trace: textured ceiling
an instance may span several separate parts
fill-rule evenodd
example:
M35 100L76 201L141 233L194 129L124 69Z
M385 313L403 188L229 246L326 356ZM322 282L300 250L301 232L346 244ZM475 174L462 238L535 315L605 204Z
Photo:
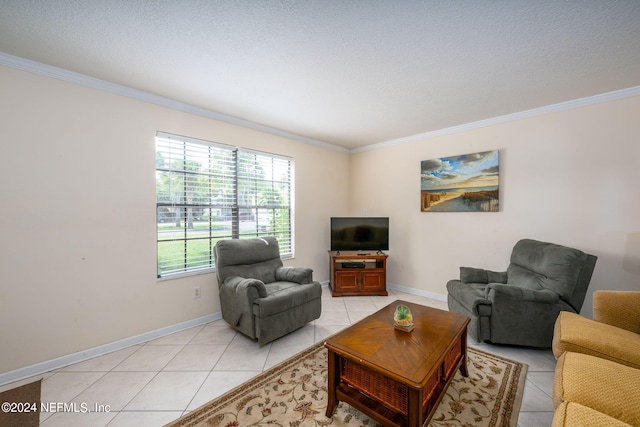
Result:
M395 1L318 0L296 1L182 0L162 1L118 0L0 0L0 51L13 55L144 91L229 116L351 149L640 85L640 1L634 0Z

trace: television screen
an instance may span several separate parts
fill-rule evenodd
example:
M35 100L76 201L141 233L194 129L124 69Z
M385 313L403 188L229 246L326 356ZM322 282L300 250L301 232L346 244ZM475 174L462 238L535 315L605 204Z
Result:
M370 250L389 250L389 217L331 217L331 251L347 251Z

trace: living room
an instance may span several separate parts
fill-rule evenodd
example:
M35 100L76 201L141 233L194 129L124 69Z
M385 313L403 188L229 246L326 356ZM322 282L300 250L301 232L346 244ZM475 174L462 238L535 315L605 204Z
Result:
M3 350L0 359L0 385L96 350L114 349L219 318L218 286L213 272L164 280L157 280L154 160L155 134L160 131L293 157L295 164L295 257L284 264L312 267L315 279L325 283L329 280L329 219L333 216L384 216L390 218L390 244L387 280L390 288L442 301L446 299L446 282L457 276L460 265L503 270L515 241L525 237L575 247L599 257L582 313L590 318L593 290L639 290L640 260L640 200L636 197L640 171L637 165L640 154L640 85L461 125L349 150L333 144L317 144L222 120L176 103L175 108L131 90L9 55L1 57L0 74L4 142L2 147L0 230L4 278L0 291L0 321L3 326ZM420 213L420 160L499 149L500 159L500 211L496 213ZM202 296L194 300L191 289L199 286Z

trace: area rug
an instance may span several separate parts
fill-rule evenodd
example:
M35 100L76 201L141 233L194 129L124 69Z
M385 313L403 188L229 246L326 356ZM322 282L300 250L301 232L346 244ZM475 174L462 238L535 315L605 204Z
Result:
M319 343L246 382L225 394L167 425L171 427L198 426L242 427L247 426L376 426L379 424L342 401L331 419L325 416L327 401L327 379L328 353L323 344ZM428 426L516 427L522 398L527 365L474 349L468 348L468 367L469 375L466 379L457 371Z
M0 393L0 403L2 407L0 411L0 427L37 427L39 424L41 393L41 379L34 382L11 389Z

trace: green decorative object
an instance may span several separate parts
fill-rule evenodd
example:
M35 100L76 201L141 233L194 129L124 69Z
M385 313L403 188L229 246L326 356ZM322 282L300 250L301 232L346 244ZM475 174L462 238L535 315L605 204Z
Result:
M402 305L398 305L394 313L394 322L396 326L407 330L412 329L414 325L413 320L413 316L411 311L408 306Z

